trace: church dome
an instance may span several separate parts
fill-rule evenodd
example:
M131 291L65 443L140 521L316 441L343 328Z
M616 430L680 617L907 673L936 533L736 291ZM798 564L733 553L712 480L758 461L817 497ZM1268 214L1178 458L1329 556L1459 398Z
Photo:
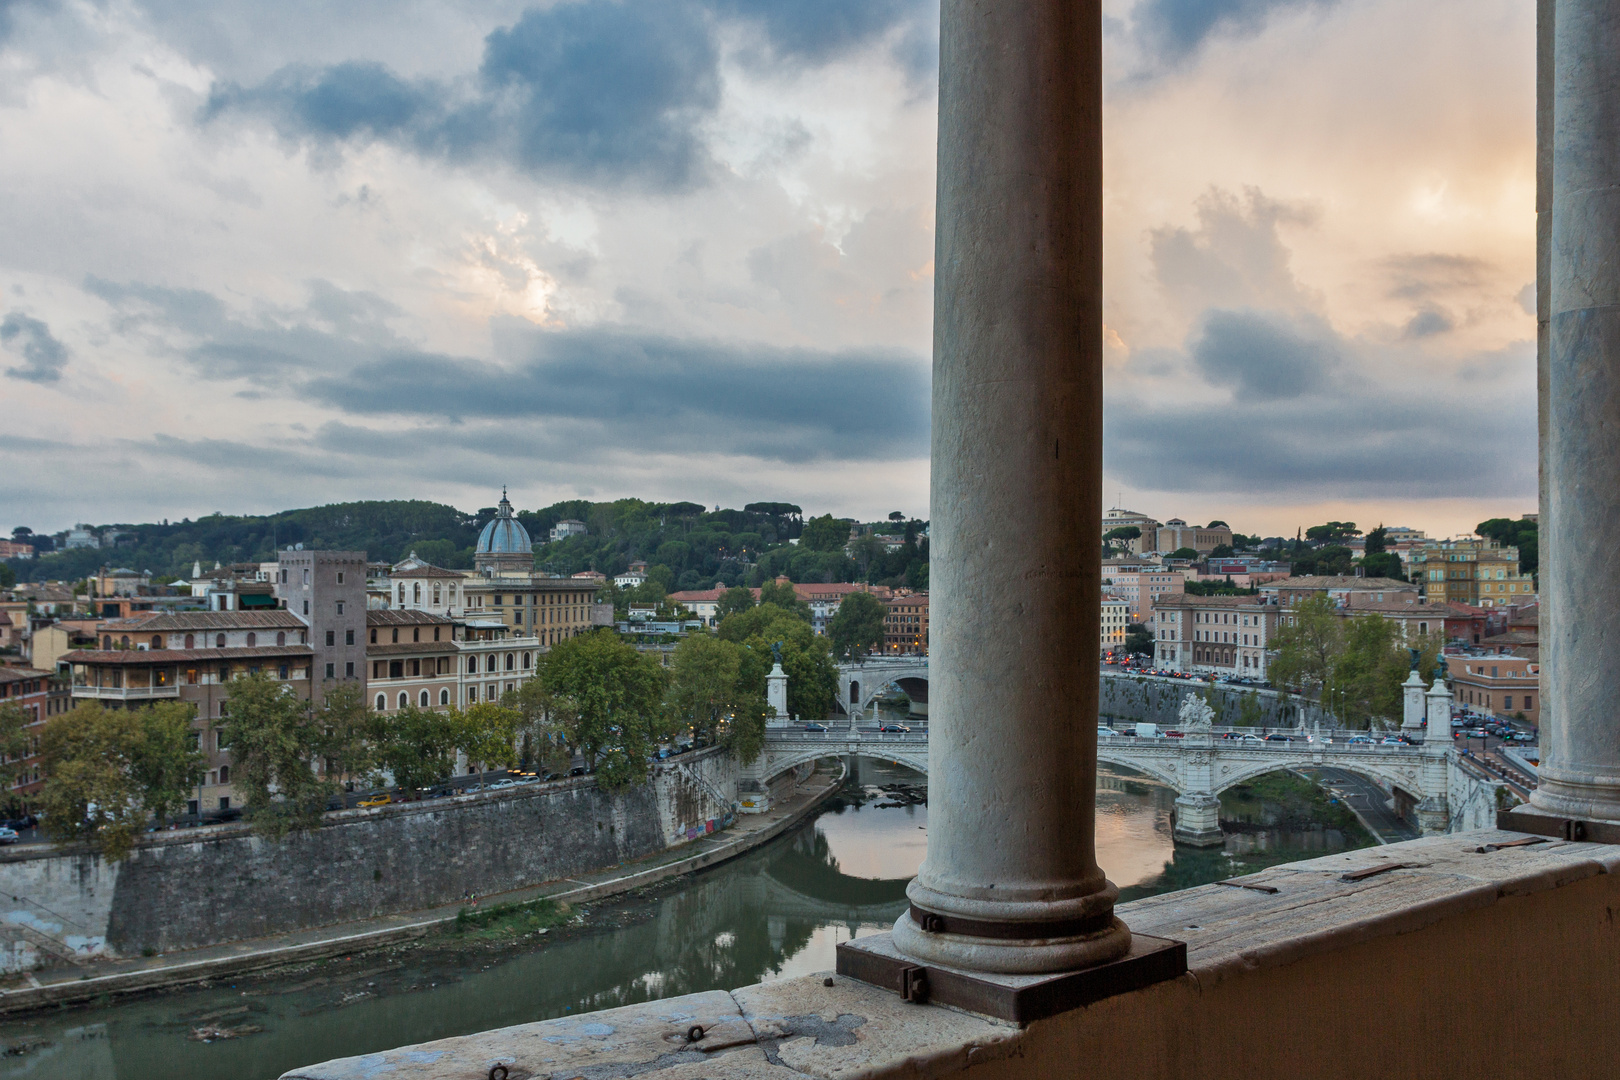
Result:
M478 540L476 554L531 554L533 549L532 540L523 525L514 517L512 507L503 490L497 517L486 524Z

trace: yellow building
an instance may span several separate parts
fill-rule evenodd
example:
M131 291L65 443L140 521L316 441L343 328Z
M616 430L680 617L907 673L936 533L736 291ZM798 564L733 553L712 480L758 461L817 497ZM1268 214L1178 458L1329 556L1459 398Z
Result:
M1415 579L1422 583L1428 603L1452 602L1487 608L1523 604L1531 601L1535 593L1534 575L1520 572L1518 548L1510 546L1504 547L1489 539L1470 538L1432 542L1412 555L1411 563Z
M1100 628L1100 653L1124 649L1128 622L1131 622L1132 604L1126 599L1105 594L1101 601Z

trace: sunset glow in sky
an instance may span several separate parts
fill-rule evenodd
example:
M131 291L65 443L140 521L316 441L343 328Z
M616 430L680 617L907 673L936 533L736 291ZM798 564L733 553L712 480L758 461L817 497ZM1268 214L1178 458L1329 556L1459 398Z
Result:
M924 0L581 0L572 3L172 0L0 0L0 401L0 529L267 511L359 498L422 498L476 509L504 483L522 508L570 497L688 499L710 505L781 499L842 515L926 514L937 6ZM1331 518L1461 533L1483 518L1535 510L1533 4L1491 0L1106 0L1106 473L1110 503L1272 535Z

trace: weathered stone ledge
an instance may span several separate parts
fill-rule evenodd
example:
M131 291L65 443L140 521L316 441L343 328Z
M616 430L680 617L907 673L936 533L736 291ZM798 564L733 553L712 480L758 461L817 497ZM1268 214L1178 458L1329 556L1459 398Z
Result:
M895 993L824 974L502 1029L295 1069L282 1080L472 1080L504 1065L511 1080L547 1077L767 1078L942 1077L968 1073L990 1077L1319 1077L1507 1075L1519 1068L1568 1077L1611 1076L1620 1036L1613 977L1620 968L1620 848L1558 841L1482 850L1524 835L1488 830L1428 838L1270 868L1240 880L1275 892L1214 884L1122 905L1118 912L1138 932L1187 942L1189 972L1177 979L1020 1028L939 1006L906 1004ZM1524 990L1536 986L1536 1007L1525 1013ZM1390 868L1346 881L1350 871Z

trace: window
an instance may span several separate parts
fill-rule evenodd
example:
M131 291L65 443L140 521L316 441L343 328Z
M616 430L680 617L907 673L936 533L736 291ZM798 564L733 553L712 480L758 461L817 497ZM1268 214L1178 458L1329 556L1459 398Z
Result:
M413 584L413 603L420 604L422 597L422 590L420 582Z
M302 612L305 616L309 615L309 601L304 599L303 604Z
M405 603L405 585L403 582L398 585L398 602L401 607L403 607Z
M351 646L355 644L355 633L353 629L347 629L345 632L345 644Z
M286 636L285 632L277 632L276 643L278 647L286 645Z
M335 663L327 663L325 666L325 678L330 680L335 678Z
M386 696L380 693L376 695L375 704L376 711L385 711L386 707Z
M325 644L329 647L335 646L335 631L331 630L325 631Z
M290 674L289 665L283 664L278 667L278 678L284 681L288 679Z
M336 584L344 584L345 579L344 572L340 571L336 573Z
M247 647L256 647L256 633L252 632L248 632L246 636L246 643Z
M218 713L220 718L224 718L228 717L228 701L220 701ZM223 749L225 745L223 733L216 731L216 748Z
M528 652L524 652L522 655L522 666L524 670L528 670L532 665L532 654Z
M195 636L191 634L186 634L184 641L184 648L190 650L195 648Z
M520 625L523 623L523 613L520 609L514 612L514 625Z
M497 658L495 654L491 653L486 656L486 671L493 672L497 670Z
M498 607L503 606L503 597L500 593L493 596L493 606Z
M433 641L440 641L440 627L435 626L433 632Z
M377 632L376 628L371 628L369 636L369 642L375 645L378 641Z
M468 687L467 693L469 703L476 702L478 699L478 689L476 685L472 685Z
M310 584L311 578L311 570L308 568L304 568L302 572L302 583L306 586Z
M515 670L515 654L505 654L505 670L510 671Z
M340 616L344 614L344 603L340 601L336 603L336 614Z
M399 639L399 631L397 627L391 630L391 639L392 643L398 643Z
M279 573L279 582L283 584L288 583L288 571L285 569L281 569Z
M413 642L420 642L420 628L413 628L412 635Z
M353 678L355 674L355 667L354 662L351 661L346 663L345 678Z
M408 693L401 691L398 696L398 707L401 709L407 707L409 699L408 698Z
M226 765L219 768L219 783L222 785L230 783L230 767Z
M425 708L429 707L430 703L430 699L429 692L424 688L419 695L419 703L420 707Z
M1510 710L1512 707L1512 702L1513 700L1512 695L1504 695L1503 700L1503 710Z
M433 605L437 606L441 604L441 590L440 586L436 584L433 588L432 601Z
M449 690L446 688L441 688L439 698L439 704L442 706L447 706L450 704L449 697Z

